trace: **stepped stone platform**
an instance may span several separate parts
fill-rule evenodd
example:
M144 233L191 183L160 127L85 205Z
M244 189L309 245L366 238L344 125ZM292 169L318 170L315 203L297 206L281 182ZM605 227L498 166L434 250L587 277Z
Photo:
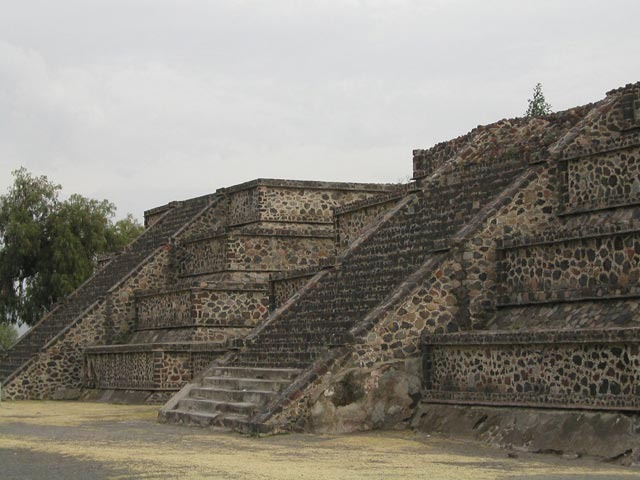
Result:
M121 254L101 261L102 266L89 280L45 317L0 360L0 372L3 376L3 397L8 398L81 398L156 403L165 401L215 359L223 355L266 318L273 305L270 275L300 269L314 270L333 259L336 252L333 209L346 203L386 196L402 187L394 184L369 184L259 179L229 188L220 189L214 194L182 202L174 202L145 212L146 231Z
M274 431L297 429L344 431L382 427L405 421L434 405L483 405L489 408L585 409L632 413L637 411L637 329L640 325L637 304L639 244L636 235L640 211L640 86L635 84L608 93L603 101L540 118L503 120L427 150L414 150L414 182L403 191L341 207L334 212L341 251L333 264L315 274L304 271L274 276L272 285L279 307L239 343L240 349L220 359L162 408L161 421L233 426L239 430ZM206 379L229 368L251 372L256 368L298 370L299 374L275 396L266 396L241 413L229 406L242 396L223 389L203 390Z
M167 401L159 413L159 421L230 428L249 433L293 431L343 432L403 426L448 433L513 428L521 431L494 436L526 448L529 434L538 446L543 437L530 428L539 419L568 426L584 420L579 432L601 432L581 453L595 454L614 442L623 424L635 429L624 433L624 454L640 459L640 440L634 425L640 424L640 356L640 83L609 91L603 100L539 118L504 119L428 149L413 151L413 180L404 186L259 180L217 191L215 195L147 211L148 236L157 234L137 266L127 262L119 267L124 278L70 311L76 320L40 322L53 339L36 353L18 344L3 364L10 398L47 397L72 386L98 396L120 391L146 392L144 401ZM57 370L61 350L74 357L65 361L74 371L60 379L46 371L52 363ZM122 262L116 257L95 274L96 279ZM513 423L514 411L526 418ZM79 321L86 329L72 330Z

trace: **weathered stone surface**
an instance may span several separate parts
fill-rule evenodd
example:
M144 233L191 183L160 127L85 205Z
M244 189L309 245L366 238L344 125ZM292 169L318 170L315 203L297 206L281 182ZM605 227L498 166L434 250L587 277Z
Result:
M221 284L207 285L196 287L187 287L180 289L164 290L138 295L136 300L137 314L136 330L154 330L166 328L203 326L248 327L254 326L266 316L269 306L269 295L265 285L246 286L234 286Z
M571 237L521 246L514 246L504 250L499 268L500 296L498 302L504 304L520 304L559 300L574 300L584 298L620 297L640 294L640 264L640 230L607 234L580 232L577 237L575 231Z
M561 454L569 457L587 455L628 464L637 463L640 459L640 441L637 434L640 423L639 415L627 415L616 413L526 409L517 408L468 407L429 404L420 407L412 423L413 427L423 432L484 441L498 447L532 452Z
M219 190L229 196L229 216L228 225L240 225L258 221L333 223L332 209L348 203L376 197L398 186L391 184L383 184L379 185L354 183L350 184L342 183L261 179Z
M307 426L311 430L326 433L344 433L374 429L405 428L420 391L421 381L418 361L413 361L393 361L377 365L372 368L348 368L335 375L327 376L318 387L314 396L310 398L309 416Z
M640 203L640 164L637 157L637 148L631 148L568 161L567 172L567 188L564 208L568 210L578 210L602 208L619 205Z
M221 356L225 352L217 345L208 346L201 344L197 345L197 350L187 343L172 345L129 345L124 348L111 349L105 348L95 348L90 350L86 358L84 387L102 389L124 389L149 391L162 390L177 390L199 373L215 359Z
M317 273L320 267L311 268L300 270L294 270L273 275L272 274L270 282L272 293L272 307L277 308L281 306L294 294L307 284L312 277Z
M436 402L524 405L573 408L592 408L635 411L640 409L640 379L636 376L640 365L639 347L640 329L609 329L603 330L517 332L511 331L425 336L425 399Z
M362 234L367 226L374 222L381 215L395 205L398 199L405 195L405 188L398 193L385 195L380 198L375 197L361 202L357 202L335 210L334 216L337 236L337 246L340 250L346 248Z

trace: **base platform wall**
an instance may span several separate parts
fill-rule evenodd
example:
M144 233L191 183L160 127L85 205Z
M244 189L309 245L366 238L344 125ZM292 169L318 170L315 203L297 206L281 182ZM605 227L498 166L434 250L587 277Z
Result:
M640 465L640 441L637 432L640 427L640 416L636 414L623 414L615 412L585 412L524 408L422 404L418 409L411 426L422 433L444 435L452 438L467 439L485 442L497 447L536 453L555 453L570 458L581 456L592 456L629 465Z

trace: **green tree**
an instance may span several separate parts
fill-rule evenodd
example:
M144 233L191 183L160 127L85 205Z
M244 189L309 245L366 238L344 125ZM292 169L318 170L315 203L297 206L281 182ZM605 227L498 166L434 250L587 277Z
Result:
M545 96L542 91L542 86L539 82L534 88L533 94L533 98L528 99L528 107L525 115L528 117L540 117L552 113L552 108L550 104L546 102Z
M141 233L144 228L129 212L125 218L117 221L107 232L107 243L111 246L110 251L115 251L127 245Z
M115 206L106 200L99 201L74 194L64 201L59 200L60 186L49 181L46 176L34 177L25 168L13 172L14 182L8 192L0 197L0 322L13 323L21 321L31 325L59 299L70 293L93 273L96 254L116 251L139 235L143 227L130 215L114 224Z
M18 335L16 328L12 325L0 323L0 353L4 350L8 349L17 339Z

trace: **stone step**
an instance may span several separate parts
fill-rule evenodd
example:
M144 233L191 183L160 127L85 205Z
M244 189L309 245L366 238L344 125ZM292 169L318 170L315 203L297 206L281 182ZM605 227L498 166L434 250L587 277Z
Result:
M203 378L202 383L203 387L215 387L225 389L244 390L242 389L253 390L267 391L276 393L281 391L292 382L288 379L275 379L253 378L249 378L222 376L211 376Z
M235 364L244 360L254 362L266 361L267 362L271 361L275 358L285 359L292 362L296 361L305 364L310 361L314 361L327 350L320 344L309 342L308 344L300 345L297 344L295 348L288 348L284 346L277 348L267 344L260 345L260 349L253 346L246 351L240 352L237 357Z
M189 397L183 399L178 402L178 410L189 411L212 413L229 413L250 416L259 408L258 404L250 402L239 402L193 398Z
M234 389L227 389L212 387L202 387L192 389L190 393L190 398L220 401L225 401L247 403L258 405L264 405L277 395L277 392L266 390Z
M263 433L268 431L268 427L264 425L253 425L250 420L246 415L242 415L229 413L225 414L218 412L212 413L200 411L191 411L176 409L163 412L162 421L166 423L179 424L200 427L218 427L225 428L244 433Z
M23 358L19 358L19 357L15 355L11 355L2 359L2 361L0 361L0 368L16 368L22 364L25 360L29 358L30 355Z
M262 367L286 369L300 369L300 370L308 368L313 362L312 360L306 361L298 360L275 355L269 358L246 358L235 362L236 365L249 368L255 368Z
M302 346L305 350L308 348L319 349L323 346L347 343L349 337L349 329L328 329L323 331L313 330L295 330L288 334L284 332L276 332L270 331L263 334L260 339L260 345L268 346L275 351L300 351ZM253 345L249 342L248 346Z
M164 412L164 416L163 420L167 423L179 424L206 427L210 426L221 425L222 414L220 413L199 412L176 409Z
M264 433L270 430L265 424L257 424L252 423L250 418L244 415L226 414L222 416L221 421L222 426L237 432L254 434L257 433Z
M21 365L21 362L15 363L12 361L6 361L1 363L0 364L0 371L12 371L17 368Z
M293 341L289 344L282 341L278 343L271 343L267 337L265 343L255 344L247 344L247 350L239 352L238 357L257 355L268 355L273 353L284 354L295 358L306 359L313 355L317 355L325 352L328 339L334 336L325 336L314 334L309 334L304 342L297 342Z
M213 368L211 372L211 377L233 377L234 379L269 380L291 381L301 373L301 369L283 368L265 368L257 367L235 366L222 366Z

